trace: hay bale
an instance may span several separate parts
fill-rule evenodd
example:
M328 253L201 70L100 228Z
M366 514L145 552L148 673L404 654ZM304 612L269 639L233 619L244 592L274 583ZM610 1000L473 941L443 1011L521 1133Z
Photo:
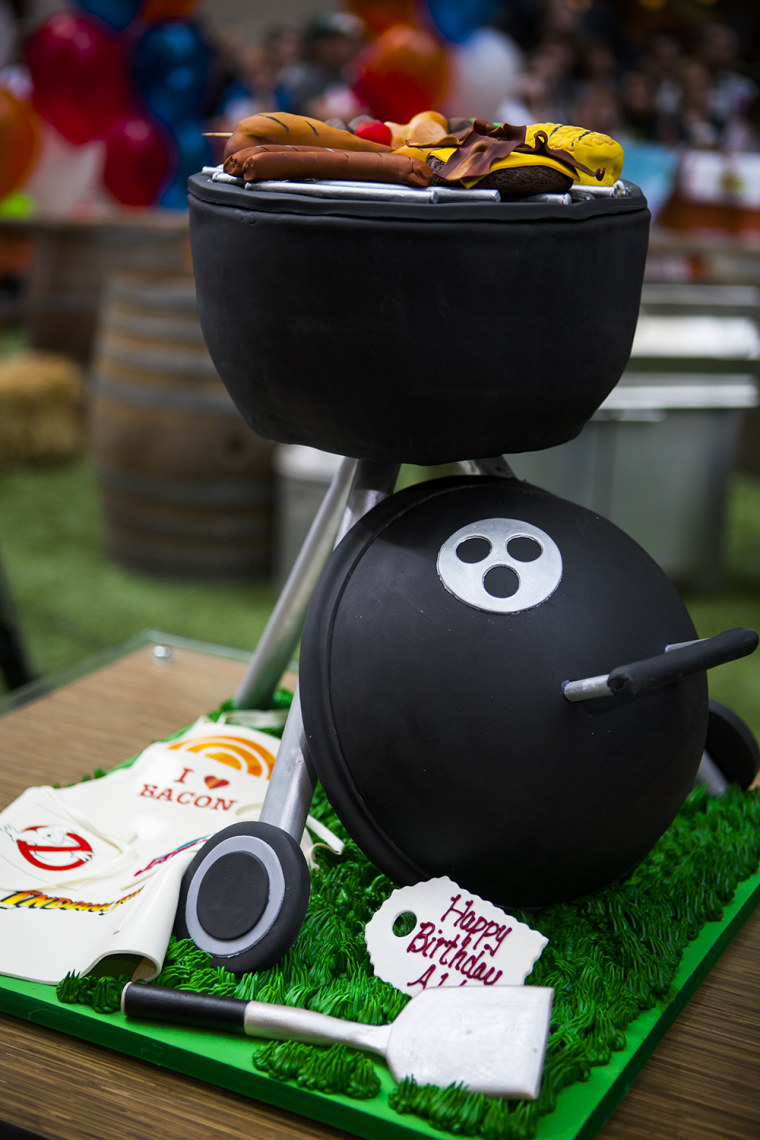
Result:
M84 440L84 377L82 369L68 357L41 351L26 351L0 361L0 466L6 467L18 464L56 462L72 458L82 451Z

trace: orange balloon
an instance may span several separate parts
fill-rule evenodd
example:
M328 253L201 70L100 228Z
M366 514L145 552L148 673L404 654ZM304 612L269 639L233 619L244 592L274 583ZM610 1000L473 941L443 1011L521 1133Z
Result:
M367 46L356 61L355 91L368 107L371 114L377 119L405 123L422 111L436 109L445 95L449 82L449 72L447 54L441 43L426 30L406 25L397 25L388 29L374 42Z
M4 157L0 167L0 199L5 197L14 190L21 186L33 169L38 154L40 138L38 117L31 104L20 100L8 90L0 87L0 154Z
M345 6L352 13L363 20L365 25L368 37L373 39L379 36L389 28L396 25L411 25L415 22L416 0L347 0Z

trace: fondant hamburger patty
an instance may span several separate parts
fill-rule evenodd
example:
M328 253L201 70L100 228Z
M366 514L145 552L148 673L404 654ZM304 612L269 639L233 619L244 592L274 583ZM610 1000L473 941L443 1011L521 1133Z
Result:
M520 198L531 195L545 193L564 193L572 186L573 180L571 176L549 166L532 165L501 168L491 171L476 183L476 189L497 189L504 198ZM444 164L443 160L429 154L427 161L433 172L433 185L462 186L462 181L453 182L439 176L437 172Z

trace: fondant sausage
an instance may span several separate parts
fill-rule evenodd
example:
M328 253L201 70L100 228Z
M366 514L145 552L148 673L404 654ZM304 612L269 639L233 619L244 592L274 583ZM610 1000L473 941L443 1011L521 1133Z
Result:
M320 146L301 146L297 147L277 144L260 144L246 147L230 155L224 160L223 169L225 173L237 177L244 177L244 166L247 159L255 157L265 151L271 153L291 152L296 151L300 153L311 151L322 153L326 149Z
M225 172L238 177L242 176L247 182L282 179L300 180L305 178L386 182L397 183L420 188L428 186L432 179L432 169L423 161L412 156L390 153L366 153L313 146L275 146L262 145L245 149L229 157L224 164Z

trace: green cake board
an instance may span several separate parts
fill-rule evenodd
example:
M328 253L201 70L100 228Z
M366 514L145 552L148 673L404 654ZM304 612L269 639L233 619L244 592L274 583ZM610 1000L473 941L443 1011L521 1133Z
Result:
M88 1007L58 1003L55 987L0 976L0 1008L13 1015L310 1118L353 1133L368 1140L420 1136L439 1137L446 1135L414 1116L398 1114L391 1109L387 1100L395 1085L383 1063L376 1062L382 1091L371 1100L360 1101L311 1091L260 1074L251 1067L254 1051L262 1046L248 1039L164 1026L129 1022L119 1013L101 1016ZM708 922L684 951L668 1000L640 1015L626 1030L626 1048L613 1054L609 1064L592 1069L588 1081L569 1086L558 1095L556 1111L540 1118L536 1140L590 1140L625 1095L658 1043L760 900L760 871L740 883L720 922Z

